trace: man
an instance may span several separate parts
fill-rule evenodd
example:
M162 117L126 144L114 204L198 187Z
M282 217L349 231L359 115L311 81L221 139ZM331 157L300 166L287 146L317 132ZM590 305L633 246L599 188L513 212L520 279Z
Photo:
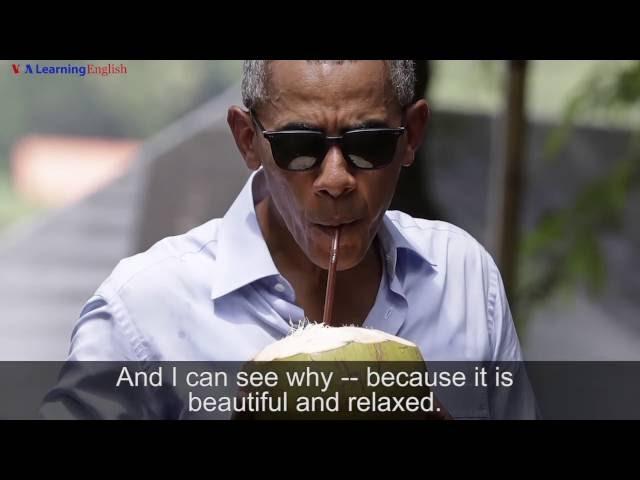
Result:
M427 360L516 361L523 358L498 269L484 248L463 230L446 223L415 218L398 211L388 211L401 169L410 167L423 138L430 112L425 99L414 100L415 75L412 61L246 61L243 70L242 94L245 109L234 105L228 112L228 123L239 150L252 175L223 219L215 219L181 236L164 239L144 253L122 261L85 306L72 334L69 360L205 360L247 360L269 344L288 334L304 318L319 323L322 319L330 247L336 227L341 229L334 309L334 324L373 327L416 342Z

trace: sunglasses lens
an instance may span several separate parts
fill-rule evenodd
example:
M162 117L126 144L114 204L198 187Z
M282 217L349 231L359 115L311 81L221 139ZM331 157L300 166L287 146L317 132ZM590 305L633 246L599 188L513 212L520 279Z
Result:
M313 168L322 161L327 152L327 147L324 134L320 132L291 131L270 132L267 136L270 143L274 160L280 168L292 171L303 171ZM388 165L393 161L399 136L398 131L388 130L361 130L346 133L342 139L342 149L344 154L355 167L362 169L377 169Z
M363 169L376 169L387 165L393 161L395 155L397 143L399 137L397 132L391 131L358 131L346 133L344 137L344 152L356 167Z
M322 134L318 132L290 132L285 131L275 133L269 136L269 139L274 160L279 167L284 169L298 171L306 170L314 167L320 158L322 158L325 149L324 138Z

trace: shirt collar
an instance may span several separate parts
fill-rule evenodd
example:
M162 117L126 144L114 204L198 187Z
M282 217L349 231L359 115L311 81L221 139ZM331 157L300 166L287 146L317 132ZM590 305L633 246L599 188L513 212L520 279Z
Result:
M417 247L408 239L402 234L401 230L387 213L383 219L382 224L378 231L378 237L382 250L383 259L388 277L387 278L390 289L401 296L406 299L402 285L402 281L399 277L400 271L400 262L402 258L406 260L412 256L417 259L422 263L426 263L430 268L434 269L437 265L428 259L423 250ZM405 252L402 256L400 252Z
M281 275L274 263L258 223L255 207L267 194L263 169L261 168L251 174L240 193L223 218L219 229L216 259L216 271L212 281L211 298L216 299L263 278ZM399 250L407 250L431 266L436 266L403 235L392 219L385 215L378 234L386 265L390 288L404 297L396 271Z
M211 292L211 298L216 299L262 278L279 274L264 239L256 216L255 205L260 202L266 193L262 168L251 174L240 193L223 218L219 230L216 260L216 270L213 280Z

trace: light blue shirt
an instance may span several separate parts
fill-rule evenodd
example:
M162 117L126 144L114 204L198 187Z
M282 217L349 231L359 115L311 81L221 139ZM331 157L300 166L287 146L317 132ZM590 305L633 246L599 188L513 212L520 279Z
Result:
M296 303L293 287L275 266L261 232L254 207L267 194L262 169L251 175L237 198L224 217L212 220L182 235L161 240L147 251L121 261L84 307L72 333L69 360L206 361L247 361L267 345L287 335L306 315ZM418 219L397 211L387 211L379 234L383 258L383 275L375 302L363 325L403 337L417 344L426 360L509 361L522 360L521 350L498 269L487 251L466 232L448 223Z
M269 344L287 335L306 315L296 303L294 289L275 267L257 221L255 206L267 193L262 169L254 172L224 217L212 220L185 234L164 239L145 252L121 261L84 307L72 333L69 367L44 403L41 413L45 418L201 418L192 410L187 391L177 387L172 395L145 389L134 395L121 394L90 361L133 361L138 365L150 365L156 362L246 362ZM388 211L378 234L383 262L383 273L376 300L362 326L378 329L407 339L417 344L427 362L444 361L492 362L522 360L521 350L497 267L486 250L465 231L444 222L416 219L397 211ZM511 389L436 389L436 395L454 418L535 418L538 414L530 384L519 362L515 372L519 379ZM229 413L215 413L212 418L229 419ZM338 283L336 288L350 288Z

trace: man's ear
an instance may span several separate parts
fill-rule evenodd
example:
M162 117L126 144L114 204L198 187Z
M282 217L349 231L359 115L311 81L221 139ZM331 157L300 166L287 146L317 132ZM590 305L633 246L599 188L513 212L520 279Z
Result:
M257 146L255 139L256 130L254 129L252 120L250 114L237 106L233 106L228 109L227 121L235 140L237 146L247 166L251 170L256 170L260 167L261 163L259 152L256 150Z
M430 118L430 109L428 104L424 99L420 99L409 107L407 109L406 114L407 146L403 160L402 165L406 167L410 166L415 161L415 154L422 144L427 126Z

